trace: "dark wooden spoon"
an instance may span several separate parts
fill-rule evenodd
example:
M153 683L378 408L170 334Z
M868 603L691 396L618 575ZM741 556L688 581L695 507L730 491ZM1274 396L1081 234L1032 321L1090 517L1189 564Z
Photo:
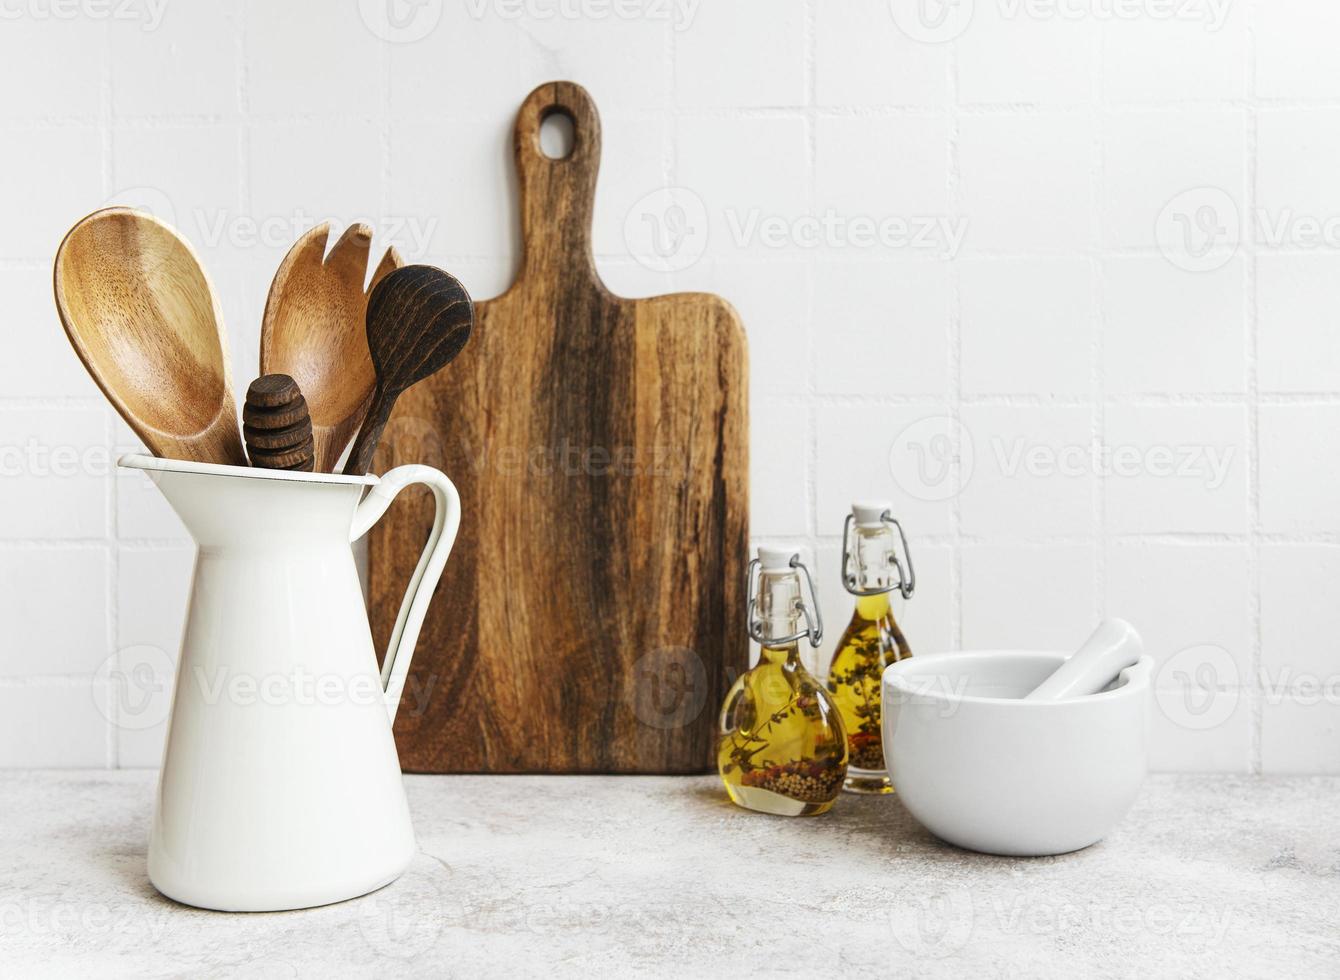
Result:
M366 324L368 345L376 372L376 384L369 408L343 471L348 476L366 474L399 393L437 372L459 354L469 338L474 321L474 306L462 283L438 268L412 264L389 273L374 287L369 299Z

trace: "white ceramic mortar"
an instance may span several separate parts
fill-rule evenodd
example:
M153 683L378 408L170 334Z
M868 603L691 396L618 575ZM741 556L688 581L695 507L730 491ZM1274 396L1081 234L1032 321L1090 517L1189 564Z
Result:
M883 676L883 737L886 761L897 793L908 810L937 837L967 849L1010 856L1055 855L1086 847L1106 835L1133 803L1146 773L1146 725L1153 660L1145 655L1103 692L1065 701L1021 701L1068 656L1062 652L1001 650L921 655L888 666Z

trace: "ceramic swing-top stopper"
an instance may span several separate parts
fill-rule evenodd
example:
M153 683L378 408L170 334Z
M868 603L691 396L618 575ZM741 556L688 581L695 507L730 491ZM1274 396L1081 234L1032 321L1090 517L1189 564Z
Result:
M274 469L312 471L314 467L314 441L308 408L297 384L290 376L282 374L262 375L250 384L243 409L243 434L252 466Z

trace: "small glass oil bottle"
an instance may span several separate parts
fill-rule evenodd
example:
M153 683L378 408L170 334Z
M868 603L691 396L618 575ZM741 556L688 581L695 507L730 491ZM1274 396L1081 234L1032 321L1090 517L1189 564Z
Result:
M853 793L878 794L894 792L884 759L881 725L882 715L881 691L883 668L912 654L894 616L890 599L895 590L906 599L912 596L916 580L904 532L885 502L857 502L844 522L842 558L843 585L856 598L853 616L840 640L830 666L827 686L841 714L848 743L849 769L844 788ZM897 553L899 541L906 560L906 574Z
M800 661L799 641L805 637L816 648L822 640L822 621L809 573L792 550L759 548L759 557L749 564L747 619L751 636L762 647L757 665L737 679L728 693L721 712L718 769L732 801L745 808L783 816L820 814L830 809L839 795L847 770L847 742L836 707L825 690ZM809 586L811 605L807 607L801 592L801 572Z

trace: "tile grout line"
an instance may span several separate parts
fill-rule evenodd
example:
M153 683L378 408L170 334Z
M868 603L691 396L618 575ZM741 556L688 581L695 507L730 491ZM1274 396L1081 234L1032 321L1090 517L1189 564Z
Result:
M104 662L110 661L110 672L101 692L104 702L104 717L106 721L104 756L106 769L115 769L120 767L120 705L114 696L116 680L121 676L119 637L120 566L118 509L119 505L119 491L115 468L115 461L111 459L108 471L104 476L105 530L107 534L107 568L105 586L107 607L104 611L105 633L108 652ZM103 31L107 62L104 67L102 102L103 189L107 199L114 195L116 177L114 151L115 107L112 71L113 56L112 25L110 20ZM116 445L116 417L105 403L99 407L103 418L104 436L109 447ZM96 673L90 682L92 697L96 700L99 695Z
M1106 367L1105 331L1107 327L1104 304L1107 288L1104 262L1095 254L1088 257L1091 278L1092 318L1091 364L1092 434L1094 448L1100 452L1105 449L1106 439L1105 373ZM1106 119L1105 107L1107 80L1102 35L1095 31L1093 41L1091 112L1093 153L1090 201L1092 220L1090 231L1097 250L1105 239L1101 206L1107 177L1103 137ZM1107 555L1107 523L1109 478L1105 472L1098 472L1093 487L1093 533L1096 543L1093 555L1095 624L1108 616L1106 589L1108 580Z
M1014 535L994 533L952 535L948 532L918 535L918 540L937 545L959 540L965 547L1009 545L1045 547L1059 545L1092 545L1103 540L1121 548L1153 545L1178 546L1200 546L1209 544L1250 546L1254 540L1266 546L1340 548L1340 531L1290 532L1206 532L1115 532L1104 534L1036 534ZM88 538L0 538L0 553L40 550L61 551L95 551L108 545L109 539L102 537ZM121 536L117 542L122 549L147 551L189 548L194 544L189 538L138 536ZM810 533L806 531L789 534L768 534L767 541L805 540ZM818 542L830 544L841 540L840 530L821 530L817 535Z
M380 73L382 88L380 103L382 117L380 121L380 153L381 185L379 199L381 218L378 223L388 220L392 212L392 127L391 94L392 53L391 42L384 38L379 38L378 48ZM372 273L368 271L369 282ZM385 246L384 240L380 243Z
M250 133L252 122L249 100L249 75L247 62L248 38L247 24L248 0L242 0L239 6L238 23L235 47L235 56L237 60L236 77L236 95L239 115L238 136L238 193L241 199L240 205L244 212L251 212L251 183L249 153L251 144Z
M963 598L964 594L962 514L961 502L964 485L962 462L964 428L962 424L963 393L961 276L956 256L948 259L948 368L949 382L948 403L951 455L949 472L952 495L950 500L949 517L951 547L950 566L950 649L963 650L964 638ZM960 142L960 115L958 73L958 41L956 37L948 43L946 54L946 115L948 134L946 179L947 209L950 214L957 214L961 205Z
M816 398L818 383L814 352L814 272L807 262L805 272L804 310L805 314L804 356L806 361L805 384L805 400L806 436L803 490L806 513L806 539L813 561L817 563L817 540L821 531L817 497L819 404ZM809 211L814 212L818 196L817 159L817 0L806 0L804 5L802 70L806 107L804 116L806 185Z
M805 383L806 395L805 402L806 436L803 492L806 514L805 546L809 552L813 576L822 579L822 572L818 567L818 539L821 529L817 498L819 403L815 397L818 387L818 375L814 351L815 279L811 263L805 263L804 296L805 333L803 340L806 363ZM817 148L817 0L805 0L803 14L803 86L806 103L804 118L807 202L811 214L815 211L818 197ZM821 680L826 675L828 642L821 646L809 648L805 655L811 669ZM830 612L830 629L845 618ZM820 600L816 594L813 598L816 605Z
M1103 404L1110 407L1201 407L1220 406L1249 408L1254 405L1311 407L1340 405L1340 392L1259 393L1254 398L1249 392L1136 394L1106 394ZM813 397L819 404L835 407L891 407L895 406L948 407L951 398L931 392L900 394L846 394L815 392ZM1042 395L1023 392L963 394L958 400L960 405L974 407L1026 407L1087 408L1093 403L1091 397ZM35 409L98 410L106 403L102 398L91 396L0 396L0 411L27 411ZM765 394L760 396L776 403L798 402L808 395L782 392Z
M789 246L752 254L746 252L730 257L730 261L743 266L768 266L779 260L803 261L807 260L836 261L840 258L854 267L879 267L893 265L942 262L957 257L943 251L920 254L901 254L896 250L873 250L861 255ZM1108 258L1163 258L1164 254L1156 247L1132 245L1109 245L1096 248L1046 249L996 249L982 248L964 249L960 256L980 263L1008 263L1023 259ZM1256 253L1280 257L1340 257L1340 245L1291 246L1257 242ZM434 256L438 262L468 265L492 265L511 258L511 254L437 252ZM41 271L49 267L49 256L0 257L0 271ZM641 265L640 259L625 252L596 252L595 257L602 262L630 268ZM1290 392L1274 390L1269 395L1286 395Z
M664 187L669 191L675 187L677 136L677 123L673 110L676 100L677 59L678 55L678 32L673 26L665 32L663 56L666 85L666 97L665 110L659 120L662 141L660 164ZM678 289L678 270L671 270L668 274L668 283L672 289Z
M1103 103L1109 111L1117 113L1161 113L1257 110L1308 111L1340 108L1340 97L1270 98L1252 96L1241 99L1167 99L1154 101L1122 100ZM838 118L861 118L940 117L945 107L935 104L874 104L814 105L815 116ZM963 102L957 107L964 116L1031 116L1044 115L1083 116L1086 108L1076 103L1002 102ZM671 111L680 116L709 119L780 118L802 116L809 108L802 104L780 104L772 106L673 106ZM130 113L118 117L118 124L131 129L213 126L237 121L225 115L214 113ZM0 112L0 132L17 132L99 125L100 117L83 113L53 114L41 116L5 116ZM310 123L376 123L376 117L354 113L328 112L284 112L267 111L248 114L250 120L260 124L277 126ZM414 118L434 121L491 123L497 120L489 114L430 113ZM620 115L628 120L654 119L656 112L650 109L630 109Z
M1256 61L1255 2L1248 2L1244 9L1246 40L1245 49L1248 103L1245 109L1246 171L1244 198L1246 220L1240 225L1245 256L1244 313L1246 327L1248 496L1247 502L1249 526L1248 571L1249 677L1246 685L1250 721L1248 771L1259 776L1263 771L1264 698L1262 671L1261 574L1261 531L1258 334L1257 311L1257 253L1251 216L1255 208L1258 155L1257 114L1253 104L1256 92Z
M998 533L960 534L953 538L949 532L920 534L917 540L935 544L946 544L955 539L967 547L1007 544L1022 546L1091 545L1103 540L1120 547L1139 547L1153 545L1175 546L1232 545L1250 546L1255 539L1265 546L1325 548L1340 548L1340 532L1268 533L1201 532L1115 532L1099 536L1087 533L1010 535ZM16 538L0 539L0 553L45 550L60 552L93 551L109 546L109 538ZM147 551L191 548L194 542L184 537L121 536L117 542L122 549ZM817 540L822 543L841 541L840 529L829 529L818 532ZM789 534L768 534L766 540L804 540L810 532L800 531Z

